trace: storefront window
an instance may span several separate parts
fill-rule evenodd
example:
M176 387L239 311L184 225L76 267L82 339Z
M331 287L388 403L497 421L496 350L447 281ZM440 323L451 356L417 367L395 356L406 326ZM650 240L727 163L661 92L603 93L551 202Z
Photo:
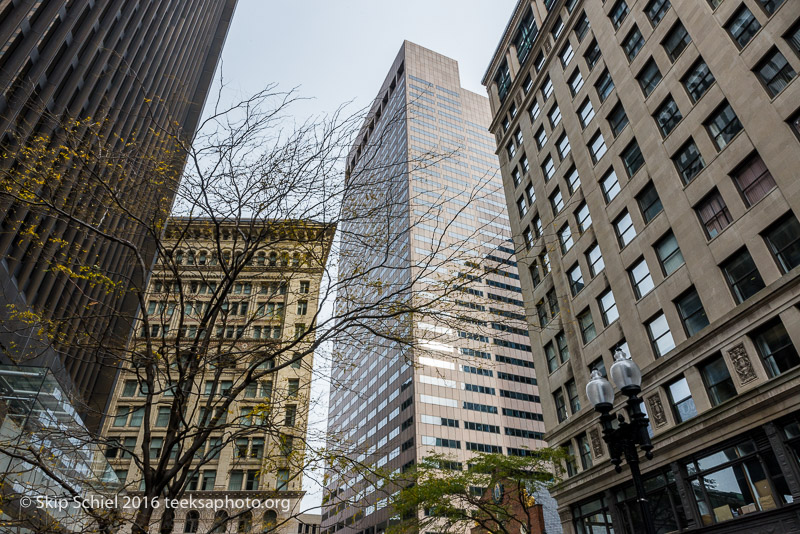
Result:
M670 469L667 468L657 473L644 475L648 477L644 481L649 506L657 532L662 533L679 531L687 527L687 518L681 503L674 475ZM632 484L615 491L616 500L623 522L626 534L638 534L644 530L639 504L636 500L635 490Z
M601 497L573 506L573 513L574 523L577 534L614 534L614 531L609 510L602 495Z
M713 453L697 457L686 463L690 483L704 526L727 521L751 513L773 509L792 501L788 487L772 452L768 447L764 450L758 450L756 443L760 441L766 443L765 437L756 436L755 439L748 439Z

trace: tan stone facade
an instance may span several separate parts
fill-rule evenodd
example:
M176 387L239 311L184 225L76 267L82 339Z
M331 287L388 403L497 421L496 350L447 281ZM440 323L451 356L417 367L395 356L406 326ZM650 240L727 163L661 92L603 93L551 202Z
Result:
M519 1L484 79L491 101L505 188L531 330L541 332L533 347L548 443L569 447L575 457L566 480L555 489L565 532L641 532L627 469L617 476L609 463L597 418L584 394L591 368L610 368L613 350L622 346L643 369L643 395L652 426L655 458L642 464L651 489L650 499L659 531L743 532L755 527L790 533L800 529L800 446L797 439L800 381L800 241L799 135L800 3L792 1L723 0L531 1ZM557 335L564 331L569 357L563 359ZM553 304L559 316L550 320Z
M141 472L126 450L133 450L141 459L145 427L152 433L149 457L159 458L177 385L188 383L175 363L158 367L163 372L153 393L151 421L144 421L140 410L147 397L136 375L144 372L137 364L138 346L158 342L172 362L175 342L207 359L196 374L184 417L188 428L199 431L205 426L218 426L196 456L204 458L203 465L193 469L184 498L276 500L272 507L256 508L237 518L245 510L227 505L204 509L181 507L175 520L181 532L207 532L222 511L233 517L219 532L262 532L277 521L283 533L306 532L306 523L292 517L300 512L308 411L313 365L313 335L307 334L296 344L299 333L307 331L315 321L322 273L333 235L314 223L295 221L258 223L250 221L216 227L204 219L186 225L180 218L170 222L164 242L173 260L156 262L146 295L149 336L145 339L142 322L133 337L130 357L123 363L108 410L103 436L116 440L119 446L109 445L105 455L132 495L143 489ZM242 232L265 232L271 232L252 255L235 278L223 274L221 263L229 270L240 252ZM227 280L231 283L216 321L203 333L203 324ZM262 376L241 391L228 406L223 404L229 391L240 386L251 372ZM191 348L209 338L207 348Z

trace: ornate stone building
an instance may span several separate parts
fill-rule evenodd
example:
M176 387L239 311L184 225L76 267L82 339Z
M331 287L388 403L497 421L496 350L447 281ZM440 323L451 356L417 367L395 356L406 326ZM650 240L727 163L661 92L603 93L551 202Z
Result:
M800 3L790 0L521 0L517 5L484 77L494 116L491 130L496 136L524 296L532 328L541 332L532 347L549 444L567 447L575 457L566 467L568 477L554 489L566 533L643 533L628 469L614 474L595 414L583 393L592 368L606 373L616 347L627 351L643 370L643 396L650 419L655 458L643 463L652 513L659 532L800 532L800 230L800 191L796 174L800 164Z

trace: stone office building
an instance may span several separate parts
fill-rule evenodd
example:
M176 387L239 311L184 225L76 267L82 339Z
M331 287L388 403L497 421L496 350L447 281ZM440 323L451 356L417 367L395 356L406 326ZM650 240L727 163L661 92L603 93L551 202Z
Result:
M604 374L617 347L630 354L643 370L643 396L650 419L655 458L642 464L657 532L800 532L800 224L800 81L800 3L790 0L523 0L518 3L484 77L494 116L491 130L496 136L524 296L533 332L540 331L533 347L548 443L572 451L566 478L554 489L565 533L643 533L628 469L614 473L597 419L583 392L593 368Z
M112 356L81 344L82 336L101 337L110 345L125 346L136 309L135 299L110 291L86 278L68 276L69 270L91 269L115 282L130 281L143 285L146 273L137 272L129 251L121 243L97 236L34 203L20 201L14 172L26 147L38 146L37 139L48 139L56 146L64 144L65 131L78 119L105 124L100 132L78 127L74 135L81 150L103 141L103 148L126 155L115 189L136 218L157 212L152 207L161 198L168 210L175 190L141 181L135 170L142 157L158 157L159 128L172 123L183 140L194 136L237 0L190 0L178 2L134 0L0 0L0 184L0 329L1 361L50 367L68 392L76 394L90 406L75 406L83 413L91 412L93 431L108 398L115 373ZM154 255L145 245L145 233L120 214L108 214L108 204L97 200L98 190L79 164L60 172L58 189L51 179L39 193L51 192L62 209L123 239L144 251L148 267ZM29 311L39 315L40 323L57 325L60 335L51 349L46 339L37 346L35 330L13 319ZM185 156L181 155L169 162L179 179ZM139 151L122 147L134 138ZM61 261L65 269L52 268ZM40 164L36 172L48 172Z

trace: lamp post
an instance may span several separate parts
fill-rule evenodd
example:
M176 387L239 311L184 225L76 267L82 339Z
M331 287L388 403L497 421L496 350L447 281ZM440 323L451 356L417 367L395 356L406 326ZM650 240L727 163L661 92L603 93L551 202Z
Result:
M586 388L587 397L600 416L604 439L608 446L611 462L618 473L622 470L621 465L623 455L630 468L646 534L656 534L639 466L639 454L637 446L644 452L647 459L652 459L652 446L647 429L649 420L641 408L642 399L637 396L641 391L641 370L624 351L618 349L614 355L615 362L610 369L611 378L617 386L628 398L625 406L628 417L628 422L621 413L615 416L611 413L615 396L612 384L595 369ZM617 424L612 424L616 418Z

